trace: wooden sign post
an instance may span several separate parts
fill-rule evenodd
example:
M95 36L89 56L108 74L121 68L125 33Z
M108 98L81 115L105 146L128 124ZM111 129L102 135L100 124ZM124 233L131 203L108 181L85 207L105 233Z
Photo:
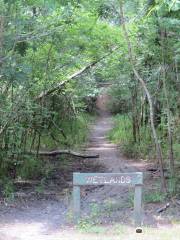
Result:
M76 223L80 217L80 186L91 185L111 185L126 186L130 185L135 187L134 202L134 218L135 226L140 229L142 222L142 195L143 177L143 173L141 172L127 173L79 173L75 172L77 173L73 173L73 201L74 219Z

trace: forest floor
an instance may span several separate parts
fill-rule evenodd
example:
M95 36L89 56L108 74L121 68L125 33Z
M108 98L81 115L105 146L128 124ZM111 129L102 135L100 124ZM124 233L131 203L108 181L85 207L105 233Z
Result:
M64 240L68 239L81 240L98 240L102 239L107 240L125 239L129 240L133 239L174 240L172 239L180 240L180 207L171 200L169 208L161 213L156 213L158 209L168 202L156 200L159 196L158 189L159 177L148 170L154 165L141 160L127 159L122 155L118 146L108 141L107 135L113 124L112 118L107 114L101 114L91 128L89 139L85 147L85 151L89 153L98 153L101 158L93 159L86 159L70 158L66 159L60 158L46 159L46 164L53 164L51 176L39 185L30 183L16 185L15 200L8 202L2 201L0 207L0 240L53 240L60 239ZM143 234L136 234L133 224L133 189L125 187L102 186L82 187L81 194L81 201L82 219L79 224L75 226L72 222L72 199L71 195L72 189L72 173L76 171L83 172L129 172L140 171L144 172L144 193L145 197L143 219Z

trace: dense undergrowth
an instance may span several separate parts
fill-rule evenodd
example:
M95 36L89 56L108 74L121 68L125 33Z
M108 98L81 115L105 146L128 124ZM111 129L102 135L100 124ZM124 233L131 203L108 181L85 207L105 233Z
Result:
M136 158L149 158L149 156L153 157L154 153L154 148L152 145L151 137L151 133L149 127L147 127L143 129L141 129L140 134L141 141L135 142L134 141L132 133L132 123L130 117L131 116L118 114L113 117L114 122L114 126L112 130L110 131L109 135L109 139L119 145L126 156Z
M30 180L30 179L34 180L38 179L43 181L50 176L52 165L49 161L45 160L42 156L38 155L39 150L49 151L57 149L74 149L78 150L86 141L88 135L89 129L89 125L94 121L95 115L86 113L80 113L75 117L69 118L56 125L53 129L41 133L40 143L39 138L35 138L33 144L33 150L31 147L33 137L29 137L26 143L26 149L31 149L31 151L36 151L35 154L26 153L26 152L22 153L22 148L17 144L13 152L9 153L9 156L6 156L6 162L3 157L3 165L1 165L1 179L0 183L2 188L2 194L6 197L10 198L13 196L14 186L14 179L24 180L26 179ZM60 155L59 160L64 159L64 155ZM59 131L60 127L64 128L63 129L63 138L61 130ZM67 160L69 156L65 156Z
M126 115L118 114L113 117L114 122L114 126L112 130L110 131L109 135L109 139L114 142L118 144L119 144L125 155L129 157L140 158L147 160L151 160L155 161L155 148L151 133L150 127L148 126L144 126L140 128L139 133L139 138L137 142L134 141L133 135L132 133L133 131L131 115ZM177 165L179 163L180 155L179 128L178 130L178 126L176 130L177 131L177 135L175 136L175 140L173 146L175 161ZM164 130L163 132L161 128L158 130L161 141L163 153L164 158L166 159L166 163L168 164L168 144L166 139L164 136Z
M133 136L132 117L133 116L129 115L116 114L118 115L113 116L114 126L112 130L110 131L108 136L111 141L119 145L121 151L128 157L133 158L140 159L144 161L153 163L157 165L155 147L154 142L152 138L151 131L149 126L144 126L139 129L139 134L138 139L135 143ZM163 157L166 170L166 175L169 193L173 195L175 194L179 194L179 176L178 174L180 154L179 129L177 125L176 133L179 133L174 136L174 140L173 149L175 163L176 169L176 175L172 178L169 170L170 168L169 164L168 151L168 143L165 137L164 132L161 127L157 130L160 137L161 144L163 153ZM160 198L162 195L158 194L156 195Z

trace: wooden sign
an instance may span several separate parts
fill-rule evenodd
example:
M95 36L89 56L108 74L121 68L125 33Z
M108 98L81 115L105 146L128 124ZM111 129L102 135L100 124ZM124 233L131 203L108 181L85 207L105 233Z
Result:
M75 172L77 173L73 173L73 197L74 219L76 223L80 217L80 186L91 185L97 185L128 186L134 186L135 188L134 201L134 218L136 227L140 227L142 222L142 193L143 177L143 173L141 172L127 173L79 173Z
M85 185L131 185L142 184L142 173L137 172L135 173L74 173L73 176L73 185L80 185L78 186Z

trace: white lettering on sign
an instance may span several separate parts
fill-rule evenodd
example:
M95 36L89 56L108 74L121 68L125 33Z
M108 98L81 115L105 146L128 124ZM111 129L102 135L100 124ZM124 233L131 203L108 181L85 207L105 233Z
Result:
M113 184L111 185L118 184L130 184L131 182L131 177L129 176L89 176L87 177L86 178L86 183L89 184Z

